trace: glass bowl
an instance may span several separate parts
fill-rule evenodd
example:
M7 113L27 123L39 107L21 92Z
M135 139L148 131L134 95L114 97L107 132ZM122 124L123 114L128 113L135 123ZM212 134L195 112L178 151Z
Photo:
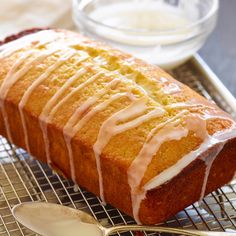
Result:
M179 65L185 61L201 48L207 38L214 28L216 24L219 2L218 0L73 0L73 18L76 25L83 34L95 39L105 41L109 44L117 48L132 54L150 63L156 64L164 68L169 69Z

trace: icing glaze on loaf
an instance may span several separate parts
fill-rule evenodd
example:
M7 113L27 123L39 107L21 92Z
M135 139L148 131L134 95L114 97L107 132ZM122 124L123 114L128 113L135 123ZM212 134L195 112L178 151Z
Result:
M164 88L163 86L162 91L166 94L172 94L181 92L181 90L179 86L177 85L179 84L173 83L169 83L167 79L163 77L161 77L160 80L160 82L164 84Z
M114 114L103 123L100 129L97 140L93 147L97 164L99 166L100 180L100 187L101 191L100 195L103 201L105 201L103 191L102 177L100 161L100 156L103 150L113 136L126 131L130 129L138 126L147 121L156 117L159 117L165 113L164 109L158 108L149 112L149 113L142 115L147 110L146 103L145 99L141 98L141 99L132 101L131 105L121 110ZM125 122L122 124L118 124L118 122Z
M58 69L65 63L76 56L75 64L80 65L80 69L74 72L56 92L47 101L39 115L39 123L43 136L48 165L51 165L50 142L48 135L48 125L64 105L88 86L92 86L97 83L99 87L96 91L81 102L74 109L63 126L63 135L67 150L70 166L71 177L76 184L76 170L74 165L75 159L72 146L72 141L89 121L120 99L127 98L126 105L116 110L102 121L95 141L92 146L96 162L100 196L105 203L102 167L101 159L106 147L115 136L155 121L155 125L147 128L146 136L138 153L131 162L127 171L128 183L130 187L133 215L138 223L140 222L139 215L140 205L145 198L147 191L157 188L171 180L180 173L191 163L198 158L205 162L206 168L200 198L204 196L208 178L213 162L228 140L236 137L236 131L235 122L227 115L218 109L215 105L198 101L176 101L171 104L167 104L157 97L145 87L145 81L140 84L134 72L126 76L121 73L122 68L109 69L109 61L97 55L93 55L86 47L86 40L82 44L83 40L71 39L64 41L65 34L51 30L46 30L29 35L0 47L0 58L10 57L19 51L19 56L5 77L0 87L0 105L8 138L12 142L12 136L4 103L11 88L31 69L37 64L41 63L52 56L57 57L55 61L30 84L26 89L18 104L24 135L26 148L30 153L30 147L27 126L25 118L26 106L36 89ZM164 144L170 141L179 141L189 136L190 134L202 141L197 147L184 155L169 167L164 169L153 177L143 182L146 173L155 156ZM155 83L160 84L159 92L167 96L176 96L182 92L182 86L162 76L159 81L151 80ZM207 122L216 119L228 121L228 125L210 134L207 128ZM89 70L93 70L93 74L72 88L73 83L80 81L80 77L87 74ZM104 76L105 80L99 83L100 76ZM133 61L131 60L125 63L132 66Z
M169 140L179 140L183 137L186 137L188 133L187 129L179 125L181 120L175 119L177 120L172 120L160 126L163 127L154 128L151 132L147 138L147 140L143 146L143 147L138 155L132 163L128 171L128 179L130 186L131 190L131 194L133 206L133 214L137 222L140 222L138 217L139 212L140 204L147 192L140 189L140 184L143 178L149 164L151 163L153 155L155 154L163 143ZM158 129L159 131L154 135L154 134Z
M178 162L155 177L143 186L141 190L140 189L136 190L133 194L136 200L133 200L133 214L137 222L140 222L138 214L141 202L145 197L147 191L155 188L169 181L179 173L193 161L200 156L206 165L205 175L202 187L200 198L201 200L205 194L206 185L212 164L219 153L223 148L226 141L236 136L236 128L235 123L227 130L222 131L215 133L211 136L207 133L205 121L209 119L215 118L215 116L212 117L207 114L207 118L203 116L191 116L191 126L187 125L187 130L177 130L172 137L173 138L177 139L187 135L190 130L195 130L195 134L201 134L198 136L204 137L203 142L197 149L192 151L180 159ZM145 143L144 148L146 144L148 146L147 150L149 151L151 148L155 147L158 142L158 140L168 138L168 132L164 128L163 134L160 135L158 132L156 136L153 136L157 141L152 144L151 141ZM134 170L129 171L130 179L140 178L136 173L140 173L140 171ZM137 189L139 185L140 187L141 178L138 183L134 186L134 183L131 184L131 188L136 186ZM216 146L216 149L209 153L207 153L208 148L209 149ZM155 149L149 156L153 156L159 149ZM139 169L143 164L143 160L138 165ZM175 129L170 129L171 132L175 131ZM137 157L131 166L136 162ZM134 173L134 177L132 176Z
M25 141L27 149L28 152L31 153L30 151L28 135L26 126L26 122L24 117L24 113L23 111L27 102L28 102L32 93L44 80L48 78L48 77L56 68L60 67L63 63L64 62L74 55L74 51L69 51L60 57L59 58L57 62L49 67L48 69L31 84L25 92L19 104L19 109L23 127L24 131Z
M64 37L64 34L58 33L54 34L56 33L52 30L43 30L32 34L30 34L24 37L22 37L16 40L8 42L8 43L1 45L0 52L0 58L6 57L19 50L32 44L33 44L36 46L42 46L53 42L59 38L62 37Z
M95 104L99 98L106 94L108 90L113 88L113 86L117 86L115 85L121 81L118 79L114 79L106 85L106 87L98 92L98 94L92 97L91 97L82 104L75 112L70 118L63 129L64 137L68 151L69 155L71 172L72 177L75 181L75 172L74 167L73 154L71 146L71 142L73 137L74 137L77 132L77 131L74 127L78 121L78 117L79 119L85 111L91 106ZM101 176L101 174L99 166L97 166L98 171L98 175Z
M75 75L68 79L68 80L54 95L48 102L42 111L39 117L40 126L43 134L46 152L47 161L48 165L51 165L51 160L49 146L47 131L47 124L49 121L51 113L51 110L56 106L58 101L62 96L66 89L68 89L72 83L76 80L84 73L86 73L86 69L83 68L77 72L76 73ZM84 59L80 60L83 61Z
M19 58L19 59L14 65L8 73L1 86L0 90L1 102L2 112L4 119L8 137L9 140L12 141L10 130L8 123L8 119L7 114L5 110L4 103L4 101L10 89L23 75L27 73L29 69L35 62L39 62L46 58L48 56L55 52L54 50L47 53L40 54L39 56L35 58L31 61L25 64L22 68L18 70L19 67L23 64L25 60L35 52L34 50L27 52ZM27 144L26 142L27 147L27 151L30 151Z

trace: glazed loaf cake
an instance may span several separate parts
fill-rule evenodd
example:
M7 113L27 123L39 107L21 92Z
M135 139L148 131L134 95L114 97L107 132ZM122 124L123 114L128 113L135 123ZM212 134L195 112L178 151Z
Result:
M24 148L33 156L49 165L55 170L97 195L105 202L109 203L130 215L139 223L154 224L164 220L221 186L231 181L236 171L236 124L230 116L186 86L175 80L168 74L156 67L126 54L72 32L61 30L41 30L4 43L0 48L0 133L13 143Z

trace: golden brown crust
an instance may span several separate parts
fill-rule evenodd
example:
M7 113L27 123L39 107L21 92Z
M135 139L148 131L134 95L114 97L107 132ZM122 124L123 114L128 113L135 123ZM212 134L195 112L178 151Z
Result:
M80 43L74 47L85 50L92 56L101 55L106 59L105 69L113 70L118 67L125 76L135 74L136 82L149 93L149 106L165 106L178 102L187 101L194 98L195 102L206 104L211 107L216 107L186 86L176 81L168 74L155 66L149 65L142 61L103 45L64 30L56 30L63 33L69 38L78 38ZM101 159L105 196L106 201L132 216L132 210L130 194L130 188L127 181L127 170L133 160L138 154L149 131L158 124L175 115L176 110L169 110L167 115L163 118L153 120L135 129L130 130L113 138L104 150ZM152 224L162 221L199 199L200 193L205 172L205 165L203 161L197 159L169 182L155 189L148 191L146 199L142 202L139 215L142 222L146 224ZM75 155L74 163L76 171L76 180L79 184L99 196L98 178L95 159L92 147L96 139L99 128L103 121L116 111L128 105L127 99L121 99L90 121L75 137L72 142L72 148ZM68 61L35 90L25 108L24 113L27 125L31 154L46 163L45 146L38 118L43 108L55 91L59 87L80 67L73 64L77 60L77 56ZM52 166L69 178L71 173L67 150L62 131L63 127L70 116L86 97L91 96L101 84L97 82L80 92L62 107L48 125L48 135L50 142L50 152L52 160ZM23 78L12 87L5 101L11 132L13 136L13 142L20 147L26 148L21 120L18 108L18 104L25 90L36 77L57 59L55 55L28 72ZM149 166L142 181L142 185L162 171L175 163L185 154L194 149L203 141L193 135L189 135L178 141L172 141L164 143ZM218 156L213 165L207 187L207 193L212 191L231 180L236 168L236 139L228 142ZM160 77L165 77L170 82L178 83L183 92L169 96L163 93L161 89L163 85L159 83ZM207 131L211 134L229 127L230 123L218 118L208 122ZM9 69L19 55L17 53L6 59L0 59L2 66L0 66L0 84ZM6 136L2 115L0 115L0 134ZM101 82L109 81L110 78L100 77ZM122 87L117 89L127 89L126 84ZM141 93L136 91L137 95L141 97ZM55 80L55 75L61 80ZM91 67L89 73L93 74ZM221 114L226 115L222 110Z
M140 214L141 220L143 224L154 224L162 222L199 199L200 193L205 172L205 166L203 161L197 160L177 176L169 182L154 190L148 191L146 198L141 205ZM131 202L129 192L129 187L127 181L126 170L115 166L111 160L105 159L103 163L104 181L106 197L107 202L118 208L129 215L132 215ZM225 184L230 182L234 176L236 163L235 152L236 154L236 138L227 143L216 159L212 167L207 186L206 194L210 193ZM77 173L77 179L80 185L99 196L98 182L96 169L96 165L93 158L93 153L81 144L75 146L75 153L81 153L76 161ZM65 155L65 147L62 139L58 139L58 130L51 128L50 132L54 133L55 137L53 144L53 166L55 170L67 177L70 178L69 162ZM41 161L46 162L42 139L39 135L35 135L35 137L31 136L31 140L35 139L31 144L32 154ZM25 148L22 139L23 134L18 129L21 125L20 120L16 120L13 128L14 138L14 143L19 146ZM26 117L30 125L29 129L32 135L36 134L40 134L40 130L36 129L38 120L32 117ZM0 125L0 129L2 132L2 125ZM17 114L17 112L13 112L12 114Z

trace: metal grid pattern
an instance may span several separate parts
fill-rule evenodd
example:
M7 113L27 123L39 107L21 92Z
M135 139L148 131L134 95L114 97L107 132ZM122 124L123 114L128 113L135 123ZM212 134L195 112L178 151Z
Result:
M47 166L33 159L23 150L8 143L6 139L0 137L0 235L5 236L9 235L13 236L24 235L30 236L36 234L16 222L11 213L11 208L17 203L29 201L46 201L61 204L83 210L91 214L105 226L113 225L128 224L134 223L133 219L122 213L109 205L103 206L99 198L88 192L83 189L79 188L75 191L73 183L71 181L64 179L51 171ZM176 227L190 228L204 230L216 230L221 231L232 230L236 230L236 180L231 183L206 196L203 201L193 204L170 219L162 225ZM199 92L207 98L213 100L224 109L230 111L230 107L227 107L223 99L211 89L203 81L204 79L202 75L193 65L191 61L171 72L177 78ZM136 235L136 232L128 232L117 235ZM156 233L145 233L144 231L143 235L161 235Z

